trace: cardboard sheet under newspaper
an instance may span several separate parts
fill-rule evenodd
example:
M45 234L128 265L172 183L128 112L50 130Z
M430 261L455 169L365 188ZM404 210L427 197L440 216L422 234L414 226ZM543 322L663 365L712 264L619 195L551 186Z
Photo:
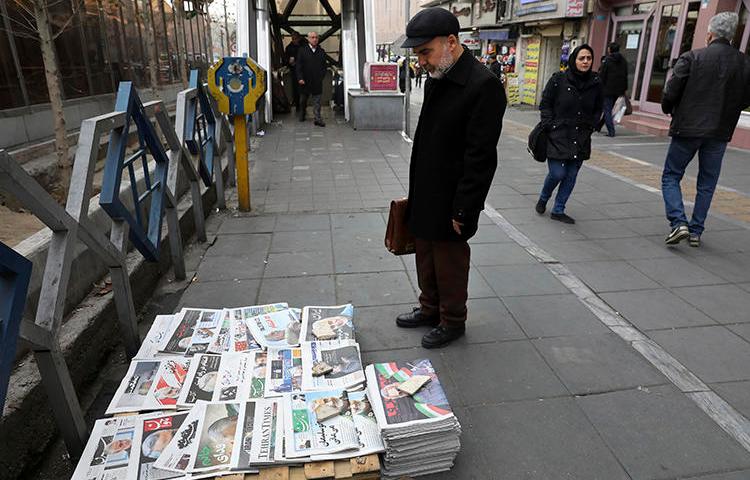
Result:
M310 342L302 342L302 365L303 369L302 384L302 391L313 391L339 389L351 389L364 383L365 377L358 344L352 340L338 340L340 341ZM313 375L313 367L320 362L324 362L332 368L331 372L318 376Z
M370 365L366 368L367 388L386 449L383 468L383 478L387 479L431 474L450 469L460 448L460 425L452 411L440 382L430 361L425 358L411 362L395 362ZM399 390L397 386L414 375L426 375L431 380L412 396Z
M174 436L154 464L155 468L183 474L194 474L237 472L246 472L255 470L254 466L274 463L275 450L280 446L276 440L278 434L274 420L274 415L278 410L277 400L259 400L253 402L231 403L201 403L193 407Z
M315 327L322 326L331 331L336 337L330 340L355 340L355 331L353 321L354 307L350 304L336 306L308 306L303 308L302 313L301 339L304 342L319 341L312 331Z
M177 405L177 401L188 373L191 359L183 357L166 357L148 360L133 360L126 375L123 379L106 411L107 414L134 412L142 412L152 410L175 409Z

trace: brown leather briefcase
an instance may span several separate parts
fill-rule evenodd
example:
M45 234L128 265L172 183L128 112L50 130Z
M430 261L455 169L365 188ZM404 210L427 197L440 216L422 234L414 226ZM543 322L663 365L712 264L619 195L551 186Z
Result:
M391 201L390 210L385 239L385 246L387 250L395 255L403 255L415 253L415 241L414 237L408 230L406 223L407 198L403 198Z

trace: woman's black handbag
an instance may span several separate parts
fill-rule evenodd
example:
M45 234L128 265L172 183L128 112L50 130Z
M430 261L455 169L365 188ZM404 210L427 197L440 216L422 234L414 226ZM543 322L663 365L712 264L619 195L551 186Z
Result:
M534 159L539 162L545 162L547 157L547 139L548 141L547 132L540 121L532 130L529 135L528 138L527 150Z

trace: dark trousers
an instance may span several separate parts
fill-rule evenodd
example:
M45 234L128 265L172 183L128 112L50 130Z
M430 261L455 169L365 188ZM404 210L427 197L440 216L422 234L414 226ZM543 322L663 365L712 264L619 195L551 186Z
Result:
M313 102L313 110L314 118L317 122L322 120L321 113L321 94L309 94L301 91L300 95L299 118L303 120L305 118L308 100L309 97L311 97Z
M470 248L467 242L457 241L431 241L416 238L416 264L419 288L421 292L419 298L420 306L423 313L428 316L439 315L441 325L451 327L464 327L467 314L466 304L468 296L468 287L470 256Z
M662 191L667 217L672 228L681 225L688 225L690 232L699 235L703 233L705 222L720 174L723 158L728 142L706 138L672 137L668 151L662 176ZM695 201L693 209L692 219L688 222L685 212L680 184L688 165L694 157L697 151L699 162Z
M618 97L616 96L604 96L603 101L603 119L606 126L607 130L609 136L615 136L615 127L612 112L616 101Z

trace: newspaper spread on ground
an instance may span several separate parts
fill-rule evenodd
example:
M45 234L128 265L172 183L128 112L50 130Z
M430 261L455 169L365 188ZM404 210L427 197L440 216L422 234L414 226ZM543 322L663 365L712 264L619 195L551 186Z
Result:
M425 358L411 362L393 362L370 365L366 368L367 388L386 449L383 465L383 478L387 480L408 476L420 476L449 470L460 448L460 426L452 411L440 382L430 361ZM412 396L397 389L399 384L407 380L414 375L427 375L431 380Z
M348 392L350 408L356 429L359 441L359 449L355 452L346 452L338 454L322 455L311 455L311 461L336 460L350 458L354 456L363 456L375 453L379 453L385 450L379 427L367 395L366 391L359 391L357 392Z
M197 353L205 353L216 329L220 324L222 310L205 309L183 308L178 315L171 332L164 338L159 350L164 353L170 354L189 355Z
M303 371L302 362L302 350L299 348L276 348L270 347L267 353L267 360L264 395L266 398L277 397L285 393L294 393L301 392Z
M167 357L149 360L136 360L132 361L127 373L117 390L106 412L107 414L176 408L177 402L183 387L190 365L190 359L182 357Z
M128 471L128 478L135 480L164 480L173 479L183 476L179 473L155 468L154 463L159 457L163 450L167 447L187 416L189 412L172 412L140 416L136 423L134 443L139 452L133 452Z
M278 436L283 436L283 432L278 430L277 421L278 413L281 407L281 399L265 399L242 404L240 414L242 421L239 425L235 441L236 447L233 452L232 468L243 470L261 465L271 465L276 464L277 450L280 446Z
M212 354L217 354L226 353L231 351L231 335L232 321L231 314L229 309L224 309L220 315L221 316L221 320L217 329L215 330L206 352Z
M301 338L303 342L314 341L318 339L313 334L313 328L316 324L321 323L327 324L336 336L336 340L355 340L355 331L353 321L354 307L350 304L336 306L307 306L303 308L302 315Z
M157 315L154 320L134 359L151 359L164 354L159 351L160 346L164 341L166 336L172 332L177 315Z
M71 480L126 480L128 476L128 465L133 451L135 428L137 421L137 416L126 416L107 419L101 419L96 421L83 453Z
M285 454L287 458L303 457L313 455L325 455L359 448L359 440L353 419L346 390L333 390L329 391L288 394L283 397L285 411L291 417L289 422L285 422ZM328 412L334 411L335 415L321 422L317 421L317 414L324 410Z
M276 347L287 347L299 345L301 324L299 318L299 310L293 309L288 309L280 311L274 312L251 317L246 320L252 334L255 339L263 348Z
M247 399L259 399L264 397L265 391L265 381L267 369L267 359L268 355L266 351L256 351L251 353L253 359L251 363L252 367L250 374L250 379L249 383L250 387Z
M194 406L173 439L153 464L157 468L183 473L204 473L230 470L240 407L240 403L202 403Z
M327 341L317 342L319 341L306 342L302 343L302 362L303 370L302 387L303 391L308 391L342 389L347 389L355 387L364 383L365 377L360 355L359 346L354 340L340 340L331 342ZM328 373L318 376L313 376L313 367L320 362L324 362L333 369Z

